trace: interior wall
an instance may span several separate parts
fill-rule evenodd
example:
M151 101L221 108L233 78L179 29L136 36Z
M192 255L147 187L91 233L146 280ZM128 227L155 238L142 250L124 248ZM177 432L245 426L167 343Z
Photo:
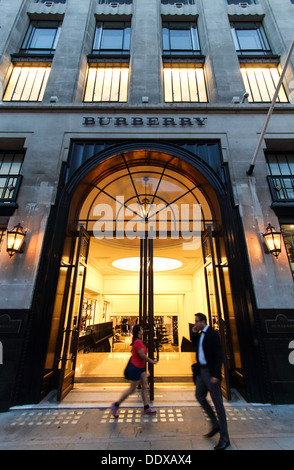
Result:
M189 339L189 323L194 323L194 314L199 311L207 313L206 291L205 286L203 268L198 268L192 275L184 275L174 272L164 273L155 273L154 278L154 315L163 315L178 316L179 345L183 336ZM96 299L97 303L97 308L100 313L97 317L99 322L110 321L112 316L138 316L139 305L138 304L139 280L138 274L131 274L123 271L118 275L111 275L103 276L95 266L91 265L91 259L89 259L89 267L87 271L86 290L86 294L88 298ZM106 301L108 302L107 314L103 316L103 309Z

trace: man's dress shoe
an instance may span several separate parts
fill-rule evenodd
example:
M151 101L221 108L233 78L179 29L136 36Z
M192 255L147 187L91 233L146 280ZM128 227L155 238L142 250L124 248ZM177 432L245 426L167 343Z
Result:
M218 426L214 428L210 430L210 431L203 435L206 438L210 438L214 436L214 435L220 431L220 429Z
M219 443L213 448L216 450L224 450L230 445L230 441L228 440L226 441L219 441Z

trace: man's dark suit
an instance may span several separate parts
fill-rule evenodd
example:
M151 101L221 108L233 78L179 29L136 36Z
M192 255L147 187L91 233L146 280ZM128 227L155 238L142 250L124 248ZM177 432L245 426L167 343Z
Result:
M222 360L222 353L220 340L219 335L213 328L209 327L208 328L204 334L205 334L203 341L203 348L208 368L211 376L221 380L222 376L221 374ZM196 356L197 362L199 362L198 355L198 347L200 339L200 334L198 333L192 335L192 341L196 349Z
M199 402L209 417L211 421L213 429L220 428L220 442L224 442L229 441L226 417L220 387L220 382L216 384L211 383L211 376L221 381L222 353L220 339L218 333L209 326L205 333L193 333L192 337L192 341L196 349L196 356L199 366L199 373L196 378L196 397ZM199 364L199 343L201 334L205 334L202 345L206 361L206 366ZM218 421L212 408L206 399L208 391L209 391L217 413Z

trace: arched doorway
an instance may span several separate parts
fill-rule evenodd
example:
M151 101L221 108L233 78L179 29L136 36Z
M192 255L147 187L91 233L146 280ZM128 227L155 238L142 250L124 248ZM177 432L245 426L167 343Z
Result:
M54 353L59 375L59 399L63 398L73 386L75 379L100 382L121 377L123 366L129 356L129 333L136 320L148 325L148 340L152 355L160 353L160 360L155 372L151 370L151 388L156 380L180 379L191 376L190 367L195 355L189 348L190 330L196 311L205 311L212 325L220 330L225 354L224 391L229 398L230 392L230 373L233 369L242 372L238 342L235 337L233 349L231 334L236 335L235 321L220 205L215 189L201 171L178 156L161 150L137 148L116 153L96 166L93 160L88 171L83 170L71 198L66 237L61 262L48 352L46 366L47 370ZM126 262L142 259L136 270L129 265L120 270L115 263L122 259ZM177 267L169 270L164 266L164 260L177 261ZM155 268L155 260L159 263L159 272ZM168 362L173 355L173 368ZM120 366L115 373L116 363Z

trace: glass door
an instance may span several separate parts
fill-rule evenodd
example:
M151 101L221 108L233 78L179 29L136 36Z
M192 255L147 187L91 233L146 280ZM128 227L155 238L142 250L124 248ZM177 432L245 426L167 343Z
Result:
M77 353L82 308L83 306L83 296L85 284L86 272L86 268L89 246L89 236L81 224L75 245L75 251L72 262L68 263L67 267L69 271L70 280L67 298L67 303L64 321L64 326L62 332L62 347L59 367L60 369L59 382L57 396L57 401L61 401L69 392L73 387Z
M223 295L222 288L223 286L220 281L220 274L219 269L221 264L217 258L214 240L212 234L211 227L209 226L202 236L202 241L204 264L205 278L206 286L209 321L210 326L219 331L222 346L223 356L222 380L221 385L223 395L229 400L231 399L230 383L229 378L230 344L228 328L228 323L225 317L225 309L222 301Z
M147 234L140 241L140 273L139 277L140 281L139 290L139 323L143 326L144 331L143 342L147 345L149 357L154 358L154 291L153 284L154 286L153 271L153 238L149 238ZM150 400L154 401L154 365L148 363L149 378L149 386Z

